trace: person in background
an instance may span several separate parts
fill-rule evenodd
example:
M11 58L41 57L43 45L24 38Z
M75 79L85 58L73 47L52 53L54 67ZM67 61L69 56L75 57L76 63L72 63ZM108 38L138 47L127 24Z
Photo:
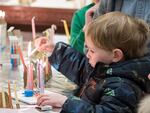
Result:
M147 76L150 71L150 59L148 62L144 62L145 57L143 58L147 52L147 44L150 37L150 31L149 27L146 23L141 20L133 18L129 16L119 12L112 12L101 16L97 18L88 24L85 28L85 36L86 56L80 53L75 50L70 46L66 44L61 42L57 43L53 51L51 56L49 57L49 61L53 67L63 74L72 81L82 87L79 97L72 96L68 97L57 93L45 94L39 96L36 103L40 106L49 105L56 107L62 107L61 113L92 113L90 112L99 113L136 113L137 104L143 95L144 90L146 86L146 81L144 76ZM39 45L39 51L47 51L48 43L50 43L43 38L38 39Z
M148 0L115 0L99 0L99 7L98 4L92 8L88 10L90 11L83 12L85 13L80 17L86 18L84 19L80 19L84 22L83 23L82 25L80 22L77 23L78 27L75 27L73 23L77 21L74 21L77 16L75 15L72 21L71 33L71 38L70 43L72 46L74 48L79 51L79 52L84 53L84 34L82 28L84 28L83 24L88 24L91 21L99 16L109 12L116 11L120 11L124 13L132 16L135 17L143 19L148 23L150 23L150 10L149 5L150 7L150 1ZM94 13L94 18L93 16ZM79 31L81 32L76 32ZM79 27L80 25L80 29ZM83 16L84 15L86 16ZM81 24L78 24L79 23ZM74 34L76 35L73 35Z
M94 18L97 18L99 16L109 12L115 11L119 11L132 16L138 18L145 20L149 25L150 23L150 7L149 9L150 4L150 0L101 0L101 4L99 4L99 7L95 10L94 14ZM91 18L93 18L92 16Z
M93 0L93 3L90 4L82 8L81 9L76 11L73 16L71 23L71 32L70 45L74 48L81 53L84 53L84 48L83 50L84 46L84 34L83 30L82 30L85 24L85 14L90 8L90 10L94 10L94 11L91 12L93 12L96 10L95 9L98 5L100 1L101 0ZM76 39L79 38L79 39L77 42Z

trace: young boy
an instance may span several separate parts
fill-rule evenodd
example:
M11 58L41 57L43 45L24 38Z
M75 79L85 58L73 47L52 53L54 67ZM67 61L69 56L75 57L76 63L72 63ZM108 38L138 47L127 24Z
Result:
M112 12L99 17L93 21L85 27L85 43L87 50L86 56L83 55L76 51L68 45L64 43L57 43L49 60L51 64L55 68L63 74L82 88L79 97L72 96L68 97L60 94L54 93L47 95L42 95L38 97L37 102L38 105L50 105L56 107L62 107L61 113L135 113L136 111L137 104L143 95L143 91L146 91L146 81L143 77L147 76L150 71L150 60L144 60L150 58L143 57L147 52L147 45L149 38L149 28L147 24L142 21L118 12ZM48 42L42 41L44 39L43 37L38 45L40 45L39 50L45 51L49 50Z

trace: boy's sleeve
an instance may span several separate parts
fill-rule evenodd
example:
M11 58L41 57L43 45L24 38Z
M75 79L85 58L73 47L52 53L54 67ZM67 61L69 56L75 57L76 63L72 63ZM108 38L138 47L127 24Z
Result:
M72 47L62 42L58 42L60 43L57 43L52 54L49 58L49 60L51 64L55 69L59 71L69 79L74 82L78 85L79 85L85 82L85 80L88 76L88 72L89 74L91 69L92 71L92 67L88 64L88 61L86 57L72 48ZM87 76L84 76L85 75Z
M88 103L85 101L79 98L75 97L71 97L67 99L62 108L62 109L61 113L134 113L137 106L138 100L140 96L141 98L141 93L138 88L139 87L135 88L132 87L137 87L133 85L135 84L130 84L122 82L117 83L113 81L111 81L105 86L104 92L100 100L99 104L96 105Z

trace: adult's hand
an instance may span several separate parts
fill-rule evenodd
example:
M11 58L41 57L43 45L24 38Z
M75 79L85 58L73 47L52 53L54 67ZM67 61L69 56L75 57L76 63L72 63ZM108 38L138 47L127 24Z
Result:
M87 25L92 21L94 13L98 7L100 2L97 2L94 6L87 10L86 14L85 15L85 25L83 29L83 32L86 26Z
M91 22L93 17L94 13L98 7L99 6L99 2L94 5L94 6L87 10L86 14L84 15L86 16L85 20L85 24L87 24Z

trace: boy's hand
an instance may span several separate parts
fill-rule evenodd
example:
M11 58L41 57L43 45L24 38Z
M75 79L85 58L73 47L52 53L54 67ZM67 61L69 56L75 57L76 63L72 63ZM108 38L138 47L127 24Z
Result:
M63 95L57 93L53 93L53 92L49 94L45 94L38 96L37 100L37 104L38 106L42 106L49 105L55 107L62 107L64 103L67 99L67 97Z
M35 40L35 47L38 48L39 51L50 52L52 52L54 48L55 45L49 41L47 37L41 37Z

